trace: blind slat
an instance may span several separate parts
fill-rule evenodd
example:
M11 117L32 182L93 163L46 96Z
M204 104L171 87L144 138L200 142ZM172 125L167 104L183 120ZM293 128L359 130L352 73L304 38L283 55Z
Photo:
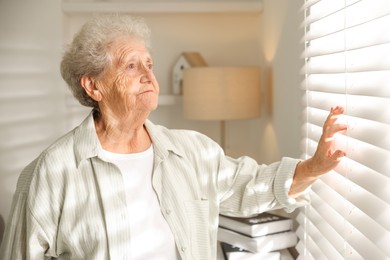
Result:
M308 93L306 93L306 99L308 106L324 110L328 110L329 107L340 105L346 107L349 115L357 118L361 118L374 121L377 121L384 124L390 124L390 102L389 98L381 97L362 96L358 95L337 94L324 92L319 92L311 91Z
M314 22L324 18L343 9L345 7L345 3L343 1L323 0L324 1L319 1L315 4L312 6L310 6L310 13L308 17L307 16L307 21L310 23L314 23Z
M385 150L390 151L390 135L389 137L390 129L390 125L370 120L349 116L347 117L342 117L344 118L340 123L348 124L349 127L345 134L352 140L357 140L368 145L374 146ZM325 120L320 117L315 117L311 116L311 123L306 124L303 130L303 134L307 134L310 138L314 140L318 140L322 133L322 125ZM367 133L372 133L374 134L367 135Z
M363 0L347 7L346 6L345 16L346 28L352 27L361 24L365 23L369 21L374 20L380 17L390 14L390 1L386 0L375 0L374 4L372 0Z
M390 36L386 28L380 25L389 24L390 20L390 16L388 13L387 15L380 17L360 25L352 27L344 31L345 33L345 45L347 50L357 49L374 45L384 44L390 42ZM390 3L388 0L387 3Z
M306 80L308 90L313 91L336 93L368 96L385 97L390 98L390 71L369 71L367 72L344 73L328 74L310 74Z
M310 16L306 18L308 19L312 19L313 21L314 22L310 23L310 27L306 26L306 28L310 28L307 31L306 37L306 41L310 41L319 38L341 31L345 28L345 23L344 12L343 10L335 12L331 15L318 20L317 19L316 17L312 17Z
M311 57L341 52L345 50L350 50L359 49L375 45L384 44L390 42L390 35L387 31L387 29L379 25L384 24L390 24L390 15L386 15L370 22L344 30L339 31L314 39L310 40L310 44L306 50L306 57ZM310 30L309 32L309 38L310 36Z
M390 43L386 43L365 48L350 50L343 52L334 53L327 55L309 57L306 67L308 74L333 73L342 73L346 71L351 72L371 71L390 70L390 52L388 51L390 48ZM364 63L360 62L364 59Z

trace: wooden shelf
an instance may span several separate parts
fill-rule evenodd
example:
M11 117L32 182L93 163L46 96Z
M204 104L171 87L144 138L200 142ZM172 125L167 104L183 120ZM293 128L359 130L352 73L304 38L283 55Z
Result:
M120 2L84 1L62 1L62 9L64 13L72 14L77 13L101 13L108 12L131 13L248 13L257 14L261 12L263 7L261 0L255 1L237 1L233 2L191 1L181 2L168 2L164 3L158 2Z

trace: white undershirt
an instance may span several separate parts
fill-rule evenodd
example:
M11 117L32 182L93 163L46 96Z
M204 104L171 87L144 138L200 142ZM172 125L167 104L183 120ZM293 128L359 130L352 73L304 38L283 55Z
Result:
M125 154L118 154L106 151L103 152L103 157L108 161L113 163L118 166L122 173L125 186L127 203L130 217L131 239L130 245L132 254L130 259L135 260L153 259L156 260L175 260L180 259L178 252L177 252L173 235L168 225L161 212L160 206L155 192L152 186L153 158L154 160L153 145L147 150L141 153Z

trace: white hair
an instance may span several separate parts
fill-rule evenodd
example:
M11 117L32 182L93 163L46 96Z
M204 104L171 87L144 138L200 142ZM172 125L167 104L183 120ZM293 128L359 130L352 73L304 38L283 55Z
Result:
M82 105L91 107L98 108L97 102L88 96L81 85L80 80L82 76L99 77L112 63L112 54L109 49L110 44L114 42L115 40L124 36L130 36L142 41L146 47L150 49L150 29L144 22L142 18L116 14L103 15L95 16L83 25L79 32L75 36L72 42L66 49L62 59L60 68L62 77L69 86L74 96Z

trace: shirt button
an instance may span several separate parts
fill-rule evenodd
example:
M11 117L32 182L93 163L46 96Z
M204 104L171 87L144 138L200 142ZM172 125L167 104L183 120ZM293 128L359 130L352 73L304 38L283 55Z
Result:
M170 209L166 209L166 214L169 215L171 214L171 210Z
M182 246L181 249L182 252L184 252L188 249L184 246Z

